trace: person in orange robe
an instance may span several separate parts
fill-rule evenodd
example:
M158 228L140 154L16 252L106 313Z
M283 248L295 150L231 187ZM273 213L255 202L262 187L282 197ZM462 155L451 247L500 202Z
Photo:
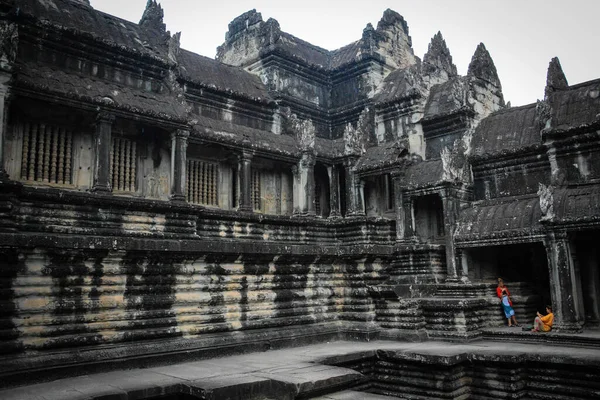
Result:
M543 316L537 311L537 316L534 321L534 327L531 332L540 332L538 331L546 332L550 331L552 327L554 318L554 314L552 312L552 308L549 304L546 308L547 315Z

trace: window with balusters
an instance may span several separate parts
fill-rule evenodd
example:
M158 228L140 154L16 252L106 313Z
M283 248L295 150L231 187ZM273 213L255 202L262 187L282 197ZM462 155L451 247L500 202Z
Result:
M21 162L21 180L34 182L38 182L65 185L70 185L72 182L72 163L73 141L73 132L66 128L54 125L39 123L23 123L23 129L22 155Z
M137 146L136 142L127 138L117 137L113 137L111 149L111 166L110 170L111 182L113 191L122 192L135 192L137 187Z
M218 187L219 165L216 163L198 160L188 160L187 169L187 191L186 195L188 203L200 204L210 206L218 206Z

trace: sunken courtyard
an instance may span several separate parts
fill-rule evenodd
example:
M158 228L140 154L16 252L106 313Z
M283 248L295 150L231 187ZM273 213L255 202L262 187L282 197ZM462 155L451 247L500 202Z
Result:
M570 86L558 58L548 60L546 87L536 103L515 107L506 104L494 60L482 42L475 49L465 77L458 74L442 33L435 34L422 58L414 54L408 23L400 14L388 8L375 26L357 27L357 41L329 52L284 31L278 22L252 9L231 21L214 60L180 48L180 34L167 31L161 4L148 0L137 24L93 9L88 0L0 0L0 399L64 400L319 399L600 399L600 131L600 79ZM504 278L521 325L528 324L551 303L555 317L551 332L541 333L509 327L496 291L498 277Z

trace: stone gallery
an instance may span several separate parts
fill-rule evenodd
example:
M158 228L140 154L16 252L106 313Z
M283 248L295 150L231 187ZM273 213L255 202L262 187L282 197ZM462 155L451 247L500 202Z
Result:
M549 60L546 89L537 103L516 107L505 104L496 67L483 43L475 48L466 76L459 76L442 33L436 33L422 59L414 55L407 22L397 12L387 9L376 27L367 24L358 40L334 51L325 50L283 31L278 22L252 10L232 20L214 60L180 48L180 35L167 32L160 4L149 0L138 24L95 10L86 0L0 0L0 389L94 373L185 362L220 356L338 341L425 342L435 348L442 341L470 343L480 340L537 343L545 348L582 345L594 359L547 357L532 352L507 358L488 353L452 358L443 352L411 357L387 350L330 361L361 376L345 386L382 395L417 398L591 398L600 395L600 366L600 334L593 334L600 321L600 79L570 86L557 58ZM551 303L555 317L551 333L537 334L508 327L496 291L499 276L506 283L522 325ZM194 388L181 384L170 392L114 398L308 398L344 388L338 384L303 392L266 394L255 388L254 395L190 397Z

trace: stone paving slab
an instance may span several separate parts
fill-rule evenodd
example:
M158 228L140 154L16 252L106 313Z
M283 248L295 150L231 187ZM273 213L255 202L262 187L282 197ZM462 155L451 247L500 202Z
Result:
M473 359L489 357L504 357L514 360L531 359L535 361L547 358L580 365L600 365L600 350L578 347L561 347L536 344L492 341L481 341L469 343L452 343L433 341L420 343L383 341L363 342L339 341L288 349L246 354L144 369L136 369L81 376L0 391L0 400L65 400L116 399L131 400L176 393L200 395L207 399L231 398L248 399L249 394L261 395L265 398L294 399L298 394L323 393L327 390L348 387L349 383L359 383L363 376L356 371L331 365L373 355L383 352L394 357L419 360L434 356L438 359L454 360L469 357ZM361 393L361 398L350 390L333 394L321 395L321 399L378 399L366 393Z

